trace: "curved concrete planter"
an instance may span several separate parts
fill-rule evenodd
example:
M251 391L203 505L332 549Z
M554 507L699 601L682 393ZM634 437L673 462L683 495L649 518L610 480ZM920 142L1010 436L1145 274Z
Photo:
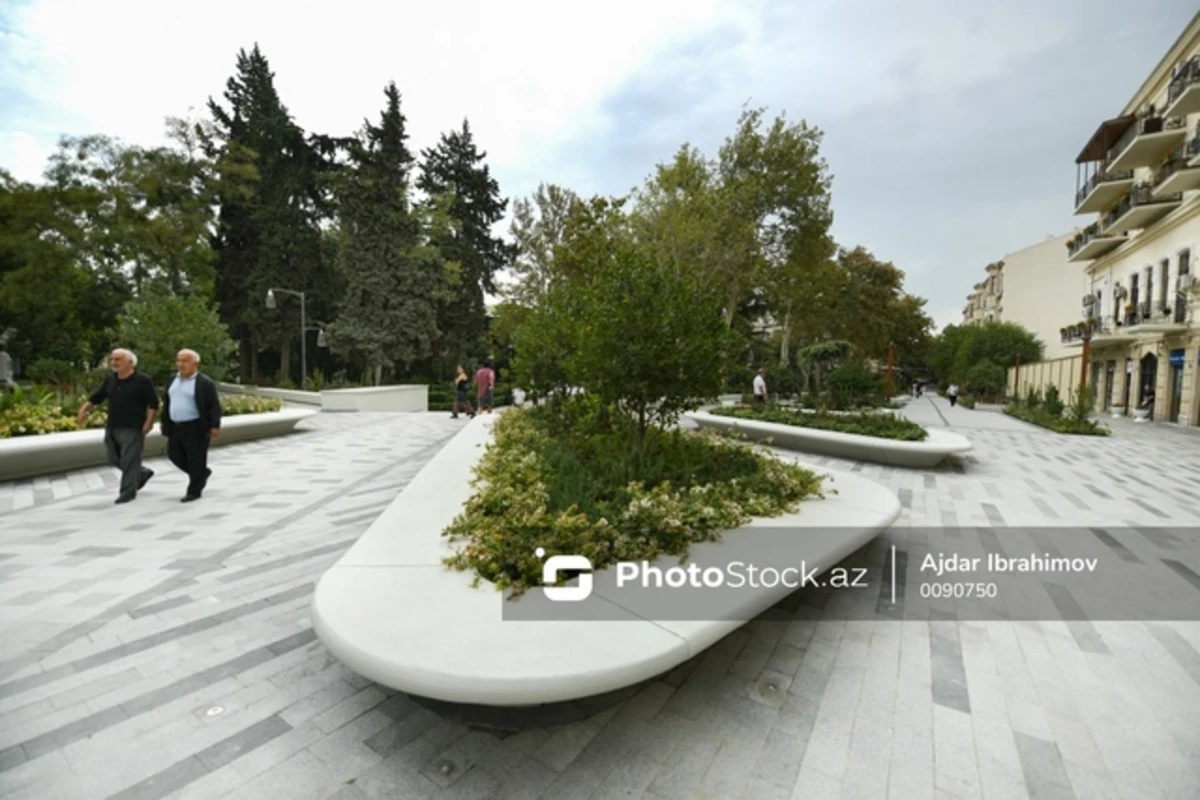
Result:
M935 466L948 456L966 453L972 449L972 443L960 434L934 429L928 429L929 437L923 442L902 441L855 434L848 434L789 425L715 415L704 411L698 411L684 415L701 427L724 431L737 430L753 441L769 439L777 446L787 449L898 466L924 468Z
M322 403L322 394L317 392L282 389L277 388L219 382L217 384L219 391L230 394L239 394L249 396L258 396L276 399L289 403L308 406L321 407Z
M104 430L97 429L8 438L0 440L0 480L12 480L108 464L104 441ZM318 412L305 409L287 409L276 412L230 416L222 420L222 434L211 444L219 446L245 441L282 435L291 432L300 421ZM157 426L145 439L144 458L165 455L167 442Z
M475 418L423 469L344 556L319 580L312 602L314 629L331 653L356 672L383 685L418 696L449 702L508 707L537 705L590 697L630 686L659 675L693 657L794 591L786 586L741 592L735 621L661 621L626 610L596 590L588 600L602 610L596 617L572 623L502 619L503 604L531 599L538 590L511 602L487 583L472 589L472 574L448 569L442 562L454 549L440 534L472 495L471 472L489 438L493 416ZM837 473L829 499L805 502L799 515L754 521L749 527L805 527L805 535L787 538L796 562L827 569L874 538L898 518L901 506L895 496L880 485L846 473ZM689 561L728 563L744 552L738 529L719 541L692 546ZM666 568L679 563L670 557L653 562ZM594 574L598 585L607 570Z

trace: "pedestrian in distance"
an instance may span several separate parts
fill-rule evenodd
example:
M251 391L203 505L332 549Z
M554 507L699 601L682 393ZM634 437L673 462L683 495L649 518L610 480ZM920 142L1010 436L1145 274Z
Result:
M159 402L153 382L149 376L136 370L137 356L122 347L111 352L109 361L112 371L101 385L78 410L77 421L82 426L93 407L108 402L108 414L105 435L105 445L110 465L121 470L120 491L115 503L120 504L132 501L153 475L153 471L142 465L145 437L152 429Z
M209 448L213 439L220 438L222 410L215 382L208 376L199 371L200 357L196 350L184 349L177 354L177 373L165 386L161 430L168 441L168 459L190 479L182 502L190 502L200 499L212 472L207 464Z
M491 415L493 408L493 395L495 384L495 374L492 368L492 360L488 358L475 374L475 379L477 398L477 407L481 412L486 408L487 413Z
M959 386L955 383L951 383L947 391L949 400L952 407L956 406L959 393Z
M457 373L454 381L455 391L455 396L452 413L452 418L457 419L460 409L465 409L468 416L473 418L475 415L475 409L471 406L468 395L470 383L470 379L463 365L459 364L457 367Z
M753 397L755 405L764 406L767 404L768 392L765 377L765 368L760 368L753 381Z

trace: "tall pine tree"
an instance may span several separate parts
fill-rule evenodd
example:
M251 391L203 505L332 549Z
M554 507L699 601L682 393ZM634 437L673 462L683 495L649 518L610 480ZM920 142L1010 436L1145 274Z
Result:
M263 305L266 292L271 286L306 292L328 283L328 266L322 258L320 220L329 212L320 177L330 168L328 139L309 140L283 104L274 86L274 75L257 44L250 53L239 51L235 75L229 79L225 93L228 110L210 98L209 108L213 118L213 133L206 138L210 156L253 165L256 179L227 185L221 194L217 230L213 244L217 254L216 296L224 321L239 344L242 381L254 381L258 374L258 352L271 344L279 347L281 371L287 375L293 343L299 338L299 306L281 296L278 311L268 312ZM308 309L311 318L322 312L319 302Z
M486 153L477 150L468 122L464 119L462 130L443 134L436 147L424 151L418 187L431 197L452 195L448 212L454 223L453 229L434 240L448 261L458 263L460 279L454 297L442 303L439 314L439 325L442 335L436 345L435 369L440 377L443 368L452 361L482 355L478 350L487 346L488 319L484 296L496 293L495 274L513 260L513 247L493 234L493 227L504 215L507 204L484 161Z
M338 264L347 286L337 320L328 330L334 347L359 359L377 380L384 369L410 366L412 362L428 357L438 336L438 310L445 297L449 281L448 268L438 249L428 244L430 218L410 204L410 172L414 159L406 144L407 136L399 91L393 81L385 88L386 106L376 126L366 120L358 138L349 146L350 166L336 178L334 194L339 203L341 240Z

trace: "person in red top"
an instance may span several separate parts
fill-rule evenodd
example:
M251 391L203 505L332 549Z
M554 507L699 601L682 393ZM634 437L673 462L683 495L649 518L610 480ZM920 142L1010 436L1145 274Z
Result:
M495 382L495 375L489 358L475 374L475 381L477 393L477 409L482 412L486 407L487 413L491 414L493 403L493 393Z

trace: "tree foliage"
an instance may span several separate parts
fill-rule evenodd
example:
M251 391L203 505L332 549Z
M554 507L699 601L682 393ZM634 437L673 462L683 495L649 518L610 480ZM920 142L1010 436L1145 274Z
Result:
M358 139L350 146L350 166L335 179L335 194L339 205L341 241L336 261L347 284L337 319L327 330L334 348L361 357L371 373L400 364L406 368L415 361L428 357L439 334L437 319L439 305L447 298L452 268L442 259L440 251L428 245L439 209L413 210L410 197L410 171L415 160L407 147L406 120L400 109L400 94L394 82L385 87L386 106L376 126L366 121Z
M930 365L939 382L965 382L972 367L987 361L1004 370L1014 366L1019 358L1022 363L1033 363L1043 359L1044 346L1034 333L1013 322L990 322L977 326L948 326L931 347Z
M159 385L176 371L176 356L180 349L191 348L201 355L201 369L216 380L226 378L230 356L237 347L217 311L209 302L197 297L173 294L163 286L154 286L139 298L129 303L119 320L119 342L139 355L138 370L148 373Z

